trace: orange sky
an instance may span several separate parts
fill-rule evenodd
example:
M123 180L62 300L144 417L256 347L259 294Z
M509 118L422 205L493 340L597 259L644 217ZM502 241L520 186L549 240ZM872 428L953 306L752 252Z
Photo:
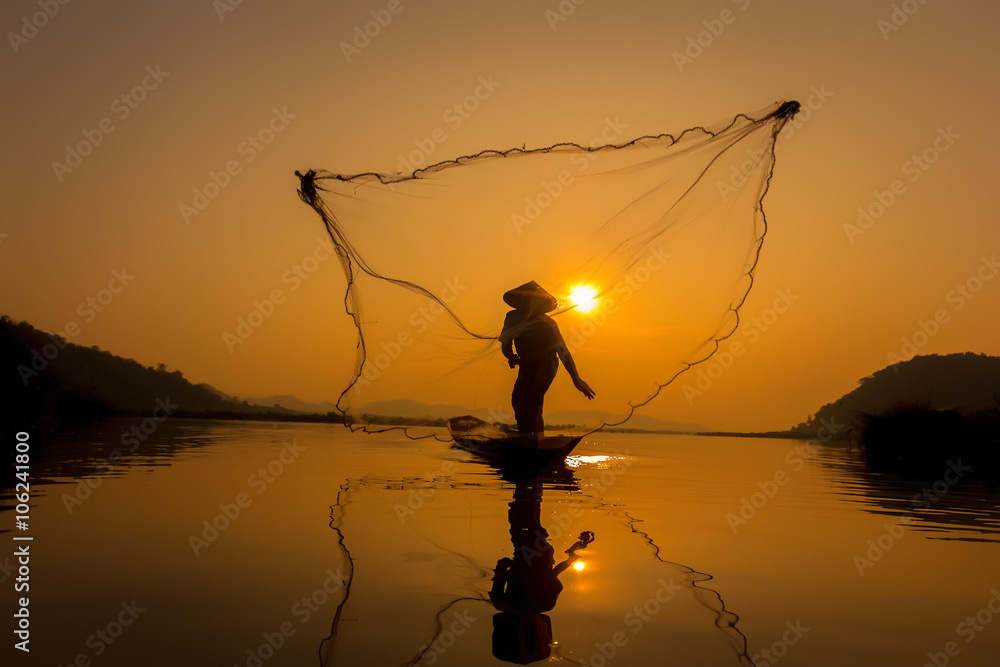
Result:
M9 49L3 59L5 208L0 227L0 312L147 364L161 363L232 394L293 394L308 400L335 399L353 360L353 331L340 306L344 280L336 261L322 261L320 221L297 197L294 171L321 167L335 172L394 171L424 145L427 163L489 148L593 141L612 118L625 127L619 140L717 122L786 99L799 99L805 108L781 138L774 180L765 202L771 229L745 317L760 321L737 334L744 352L699 395L665 394L645 411L656 416L736 429L781 428L795 423L854 387L857 379L885 366L923 326L935 335L917 337L920 353L981 352L999 355L1000 270L990 261L1000 250L994 199L998 51L992 34L1000 9L986 0L919 5L861 2L585 2L563 17L558 2L326 2L244 3L178 2L155 6L127 2L69 3L49 18L35 2L16 0L0 9ZM222 337L276 289L286 298L246 342L230 350ZM365 46L354 29L382 20ZM779 291L797 297L778 314ZM460 106L479 91L475 110ZM81 146L84 156L67 155L67 146ZM873 216L859 224L859 206Z

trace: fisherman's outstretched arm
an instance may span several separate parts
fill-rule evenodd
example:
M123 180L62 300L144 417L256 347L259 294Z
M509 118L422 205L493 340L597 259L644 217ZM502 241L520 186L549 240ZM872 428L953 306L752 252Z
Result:
M580 377L574 360L560 333L556 330L558 341L556 350L560 360L563 364L573 381L575 387L585 395L589 399L593 399L596 394L584 380Z

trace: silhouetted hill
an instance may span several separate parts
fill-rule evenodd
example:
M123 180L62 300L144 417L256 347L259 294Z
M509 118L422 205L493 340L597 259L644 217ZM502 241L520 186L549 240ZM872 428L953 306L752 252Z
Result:
M176 415L229 417L238 415L285 414L291 412L284 408L255 405L229 399L207 384L195 385L184 379L180 371L168 371L162 363L159 368L145 367L133 360L113 355L96 347L83 347L39 330L24 322L16 323L4 315L0 320L0 362L3 366L6 402L4 410L28 423L77 422L113 415L149 413L159 406L169 404Z
M1000 408L1000 357L971 353L943 355L923 355L885 368L859 381L859 386L836 401L823 406L810 421L799 425L799 429L815 431L825 425L842 425L837 437L846 437L849 429L860 426L868 416L884 414L902 405L918 405L925 409L940 411L955 411L967 415Z

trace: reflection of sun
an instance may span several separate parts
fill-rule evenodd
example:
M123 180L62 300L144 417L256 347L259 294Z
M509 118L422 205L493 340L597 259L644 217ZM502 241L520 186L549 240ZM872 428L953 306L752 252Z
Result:
M588 312L593 309L596 304L595 299L597 295L596 290L588 286L582 285L573 289L569 295L569 299L574 306L579 310L583 312Z
M584 570L585 566L585 565L582 561L578 561L573 564L574 569L578 571Z

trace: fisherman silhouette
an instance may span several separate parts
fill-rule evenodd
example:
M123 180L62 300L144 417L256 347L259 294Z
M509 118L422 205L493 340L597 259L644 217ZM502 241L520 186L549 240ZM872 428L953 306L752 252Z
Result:
M551 653L552 631L550 618L544 613L553 609L564 585L557 577L581 557L576 553L595 539L591 531L581 533L578 541L566 550L567 559L555 564L554 550L548 541L548 533L541 524L541 505L543 485L539 480L517 482L508 515L514 558L500 558L495 569L492 588L489 594L490 600L499 613L493 615L493 655L499 659L517 664L526 664L548 658Z
M594 391L580 378L574 361L554 320L546 314L557 307L557 300L532 280L503 294L503 300L515 309L507 313L500 336L501 349L511 368L520 367L512 393L512 405L519 434L540 436L544 430L543 411L544 396L556 375L560 359L576 386L589 400L595 396Z

